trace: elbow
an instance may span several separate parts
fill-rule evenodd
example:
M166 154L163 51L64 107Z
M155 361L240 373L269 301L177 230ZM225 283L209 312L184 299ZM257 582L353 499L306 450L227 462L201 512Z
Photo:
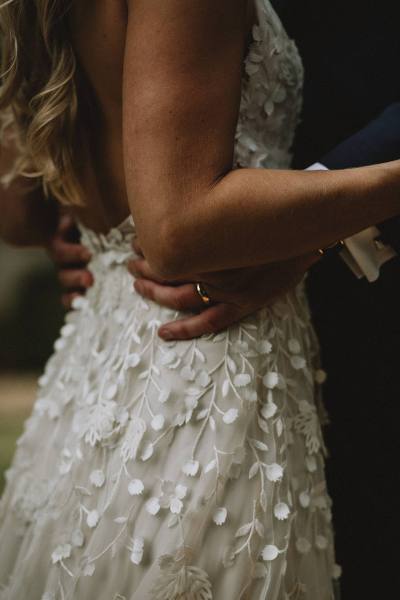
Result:
M191 248L186 241L189 237L186 227L177 222L172 223L166 220L142 241L142 249L148 263L153 273L159 278L172 281L181 279L193 272L191 266Z

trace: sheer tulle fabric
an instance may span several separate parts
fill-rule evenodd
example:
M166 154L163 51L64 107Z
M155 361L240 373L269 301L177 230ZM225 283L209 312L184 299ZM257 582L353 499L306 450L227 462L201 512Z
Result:
M181 316L142 299L134 291L125 264L130 255L134 223L129 219L103 237L83 228L83 240L94 255L90 265L96 281L85 298L76 299L41 379L34 409L19 443L0 508L0 598L12 600L110 599L131 600L290 599L333 600L333 579L340 575L334 557L330 502L325 483L319 387L325 377L318 365L318 350L302 285L271 308L262 310L223 333L187 342L165 343L156 335L160 323ZM237 130L234 166L276 168L289 166L291 145L301 105L302 65L298 55L267 0L257 0L259 25L254 28L252 45L244 66L242 100Z

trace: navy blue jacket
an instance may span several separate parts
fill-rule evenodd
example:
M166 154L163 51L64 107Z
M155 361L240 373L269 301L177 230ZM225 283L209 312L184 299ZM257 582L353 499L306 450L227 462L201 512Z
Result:
M321 163L331 169L343 169L353 167L360 167L393 160L400 158L400 101L392 104L362 129L342 142L321 158ZM400 254L400 216L377 225L382 232L381 239L393 247ZM399 262L399 275L400 273L400 259Z

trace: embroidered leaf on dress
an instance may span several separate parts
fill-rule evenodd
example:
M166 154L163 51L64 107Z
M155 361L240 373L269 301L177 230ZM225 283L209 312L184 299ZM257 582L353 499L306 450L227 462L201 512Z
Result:
M257 473L259 469L260 465L258 461L256 461L251 467L249 471L249 476L248 474L249 479L252 479Z
M255 439L252 443L253 443L256 448L262 451L268 451L269 449L267 445L265 443Z
M250 522L242 526L236 531L235 536L236 537L241 537L246 535L250 530L252 526L252 522Z
M154 451L154 447L152 443L150 443L150 442L146 444L141 455L141 460L143 461L147 461L152 456Z
M230 383L228 379L225 379L222 385L222 396L225 397L228 395L230 387Z
M206 465L203 471L205 472L203 473L207 473L212 470L215 469L217 462L216 464L216 459L213 459Z
M185 598L192 600L212 600L213 598L211 582L206 571L198 567L187 564L188 558L184 554L181 558L178 552L175 557L168 555L164 555L159 558L160 572L152 587L151 594L152 600L182 600Z
M231 424L235 422L238 417L239 412L238 409L234 408L230 408L223 416L223 422L227 424Z
M265 533L264 526L256 517L255 522L255 528L257 532L260 537L264 537Z
M137 455L138 450L145 432L146 432L147 428L146 423L142 418L133 417L130 422L127 429L124 437L124 441L121 448L121 456L124 462L126 462L131 459L135 460Z
M251 381L251 378L249 374L245 373L241 373L234 376L234 382L235 386L240 387L244 387L248 385Z

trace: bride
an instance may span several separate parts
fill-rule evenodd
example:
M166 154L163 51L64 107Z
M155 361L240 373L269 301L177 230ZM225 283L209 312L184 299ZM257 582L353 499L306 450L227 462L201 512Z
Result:
M284 263L305 268L317 259L319 249L400 212L400 162L325 173L290 171L290 149L301 106L303 69L300 58L268 0L33 0L3 0L0 5L2 76L0 103L2 122L1 236L15 244L45 244L54 230L58 205L64 205L80 223L83 243L90 253L94 284L84 298L76 298L40 380L37 400L20 439L0 507L0 599L15 600L95 599L104 600L250 599L255 600L332 600L340 568L335 564L330 502L324 477L324 453L318 397L323 374L318 365L318 350L301 281L270 307L262 308L222 332L177 342L163 323L184 317L134 292L127 268L134 236L156 278L184 282L198 294L198 308L222 301L224 286L247 273L255 279Z

